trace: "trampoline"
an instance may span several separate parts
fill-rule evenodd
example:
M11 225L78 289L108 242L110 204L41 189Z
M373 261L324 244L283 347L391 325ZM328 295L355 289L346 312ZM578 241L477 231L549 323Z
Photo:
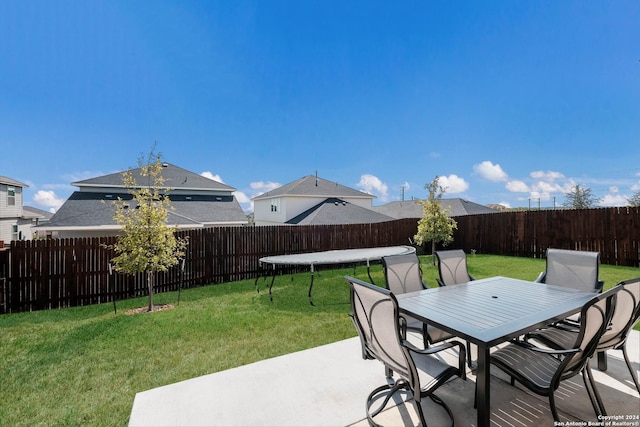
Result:
M415 252L415 248L410 246L391 246L389 247L361 248L357 249L336 250L287 255L281 255L264 257L259 259L260 266L270 271L272 275L271 282L269 286L269 296L272 301L272 289L275 279L277 268L281 266L309 266L311 274L310 283L308 293L308 298L311 305L315 305L312 298L312 291L314 280L315 267L319 265L334 265L366 263L367 269L367 274L371 282L373 283L370 273L370 262L379 261L386 256L406 254ZM256 279L256 289L259 293L258 283L260 276Z

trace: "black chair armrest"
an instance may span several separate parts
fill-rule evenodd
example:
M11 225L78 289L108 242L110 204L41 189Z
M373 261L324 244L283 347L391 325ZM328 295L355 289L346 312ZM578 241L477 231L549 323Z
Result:
M517 340L511 341L511 345L512 344L520 346L532 351L553 355L568 355L576 353L580 351L580 348L564 349L559 350L546 348L538 347L534 345L529 342Z

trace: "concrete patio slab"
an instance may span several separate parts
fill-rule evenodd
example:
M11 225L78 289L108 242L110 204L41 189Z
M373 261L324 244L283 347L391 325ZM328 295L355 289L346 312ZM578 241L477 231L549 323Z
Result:
M371 390L385 382L384 370L380 362L362 359L358 337L282 356L138 393L134 401L129 423L130 427L162 426L366 426L365 401ZM496 426L554 426L547 399L509 385L508 379L498 369L493 369L491 381L491 423ZM593 365L598 387L610 416L640 416L640 399L620 352L610 350L608 371L601 372ZM563 425L575 425L597 421L581 378L577 376L565 382L557 393L557 404ZM473 407L475 382L474 372L468 371L468 381L453 380L440 388L437 394L452 408L457 426L475 426L477 413ZM375 419L379 424L393 426L416 426L417 418L413 404L403 402L405 396L397 395L394 404ZM444 410L426 398L422 404L430 426L448 425L449 421ZM633 331L627 345L636 373L640 366L640 332ZM452 362L457 356L452 350L443 357ZM636 425L640 427L640 420L635 419Z

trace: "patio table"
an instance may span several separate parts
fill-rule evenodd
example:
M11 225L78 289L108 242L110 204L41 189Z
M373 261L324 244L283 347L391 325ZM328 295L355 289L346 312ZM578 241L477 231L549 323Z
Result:
M478 349L476 380L477 384L477 423L479 427L489 427L490 413L490 348L511 339L580 311L583 305L594 297L593 293L556 286L503 277L492 277L461 284L429 289L411 293L396 295L400 311L444 330L456 336L475 344Z
M315 267L319 265L332 265L349 264L366 263L369 280L373 283L370 273L370 263L381 260L385 256L406 254L415 252L415 248L410 246L391 246L387 247L363 248L352 249L323 251L298 254L272 256L264 257L259 259L259 263L261 267L268 266L272 274L272 278L269 288L269 296L272 301L272 288L274 283L277 266L287 266L300 265L309 266L311 274L310 284L308 292L308 298L311 305L315 305L312 298L312 291L314 280ZM258 291L258 281L261 276L257 276L255 284Z

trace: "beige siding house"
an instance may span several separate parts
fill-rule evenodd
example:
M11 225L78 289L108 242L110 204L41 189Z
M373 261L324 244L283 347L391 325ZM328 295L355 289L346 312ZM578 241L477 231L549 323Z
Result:
M375 196L314 176L309 175L270 191L254 198L254 217L255 225L315 225L383 222L393 220L389 216L372 211L372 203Z
M27 240L32 238L32 227L39 216L34 216L32 211L26 211L23 207L23 188L28 188L28 185L4 176L0 176L0 241L4 242L4 246L8 246L9 242L13 240Z

